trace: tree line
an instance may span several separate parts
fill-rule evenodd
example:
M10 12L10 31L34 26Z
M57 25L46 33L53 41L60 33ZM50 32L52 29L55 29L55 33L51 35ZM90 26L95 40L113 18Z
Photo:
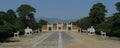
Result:
M74 22L71 23L76 24L83 29L87 29L88 27L93 26L95 27L97 35L98 34L100 34L100 31L105 31L106 32L108 36L113 36L120 37L120 2L116 2L118 3L115 3L115 5L117 12L113 13L111 16L107 17L106 16L107 11L106 6L101 3L97 3L93 5L91 9L90 8L89 16L82 18Z
M5 38L13 36L13 33L19 31L20 31L20 34L24 34L24 29L28 26L33 29L41 28L42 25L47 24L47 21L46 21L42 19L38 21L40 22L36 22L35 17L34 19L34 14L36 11L36 9L31 6L27 4L22 4L22 5L18 7L16 11L15 11L12 9L7 10L6 12L4 11L0 11L0 38Z

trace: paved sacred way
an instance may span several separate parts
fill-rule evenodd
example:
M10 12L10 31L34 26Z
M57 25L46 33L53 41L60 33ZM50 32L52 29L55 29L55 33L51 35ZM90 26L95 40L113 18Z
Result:
M38 42L34 45L34 47L41 48L119 48L120 46L120 41L118 40L119 41L115 40L114 40L107 38L103 38L99 36L94 35L94 36L89 35L84 33L74 32L62 32L58 31L60 32L54 32L51 34L45 37L44 38L44 39Z
M44 39L34 44L32 47L45 48L62 48L66 45L64 44L72 43L73 37L66 33L67 32L62 32L61 31L57 32L54 32L51 34L43 38Z

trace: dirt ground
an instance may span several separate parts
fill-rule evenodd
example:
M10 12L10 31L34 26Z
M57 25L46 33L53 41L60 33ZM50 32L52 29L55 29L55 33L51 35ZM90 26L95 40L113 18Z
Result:
M5 42L5 43L0 43L0 48L32 48L32 45L34 44L37 42L41 39L50 34L50 32L42 32L42 33L34 34L34 35L28 35L27 37L26 35L23 35L19 37L13 37L8 40L16 41L16 42ZM17 40L17 41L16 41Z
M115 39L114 41L113 39L108 37L104 38L101 37L97 35L92 36L84 33L74 32L69 32L69 34L73 36L75 38L74 42L69 44L64 47L65 48L120 48L120 40Z

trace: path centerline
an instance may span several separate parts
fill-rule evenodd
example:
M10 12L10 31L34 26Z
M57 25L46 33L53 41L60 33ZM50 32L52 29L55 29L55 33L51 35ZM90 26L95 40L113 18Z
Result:
M61 31L60 30L58 36L59 34L58 42L58 48L62 48L63 47L62 44L62 38Z

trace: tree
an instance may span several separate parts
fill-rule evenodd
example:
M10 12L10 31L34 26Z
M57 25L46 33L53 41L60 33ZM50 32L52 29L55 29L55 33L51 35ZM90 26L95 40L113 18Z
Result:
M96 25L101 23L105 21L105 13L108 11L104 8L106 7L101 3L98 3L94 4L90 10L89 17L92 18L92 22L91 23L92 25Z
M91 18L89 17L85 17L81 19L79 23L82 28L87 28L91 26Z
M15 27L15 23L17 18L15 12L11 9L6 12L2 11L0 13L0 38L2 38L6 37L4 38L12 36L14 32L16 32L17 31Z
M5 24L3 22L5 19L6 13L4 11L0 11L0 25L1 25Z
M118 12L120 13L120 2L117 2L115 5Z
M21 5L21 6L17 8L17 11L19 15L19 17L24 24L24 28L29 25L27 24L29 23L28 20L30 17L28 16L31 12L32 13L36 12L36 9L29 5L25 4Z
M80 27L84 29L86 29L91 26L91 18L89 17L83 17L85 18L80 18L82 19L75 21L77 22L73 22L73 24L76 24Z
M13 25L9 23L4 20L3 23L5 23L1 26L0 27L0 38L7 38L12 36L15 30L14 26Z
M21 18L17 18L16 23L15 21L14 25L17 31L21 31L20 32L22 35L24 33L24 29L23 26L24 28L23 22L19 19Z
M47 25L48 22L42 19L40 19L38 24L39 24L40 29L42 26L43 25Z
M120 25L120 2L118 2L114 5L116 6L116 10L119 11L115 13L109 18L108 22L111 22L106 24L111 24L111 28L109 34L109 36L115 36L120 37L120 29L119 31Z
M112 27L111 26L111 30L109 34L111 36L119 36L120 38L120 29L119 31L120 25L120 13L115 13L115 15L114 13L112 17L111 15L111 18L107 21L109 21ZM108 24L109 24L109 23L108 22Z
M36 9L29 5L25 4L21 5L21 6L17 8L17 13L18 11L19 16L27 16L29 13L36 12Z
M15 13L12 9L9 9L6 14L7 19L6 17L7 22L12 23L10 24L14 24L16 21L17 17Z
M35 14L32 13L28 14L29 18L28 22L30 23L28 24L31 28L35 29L38 28L38 25L34 17L34 15Z

